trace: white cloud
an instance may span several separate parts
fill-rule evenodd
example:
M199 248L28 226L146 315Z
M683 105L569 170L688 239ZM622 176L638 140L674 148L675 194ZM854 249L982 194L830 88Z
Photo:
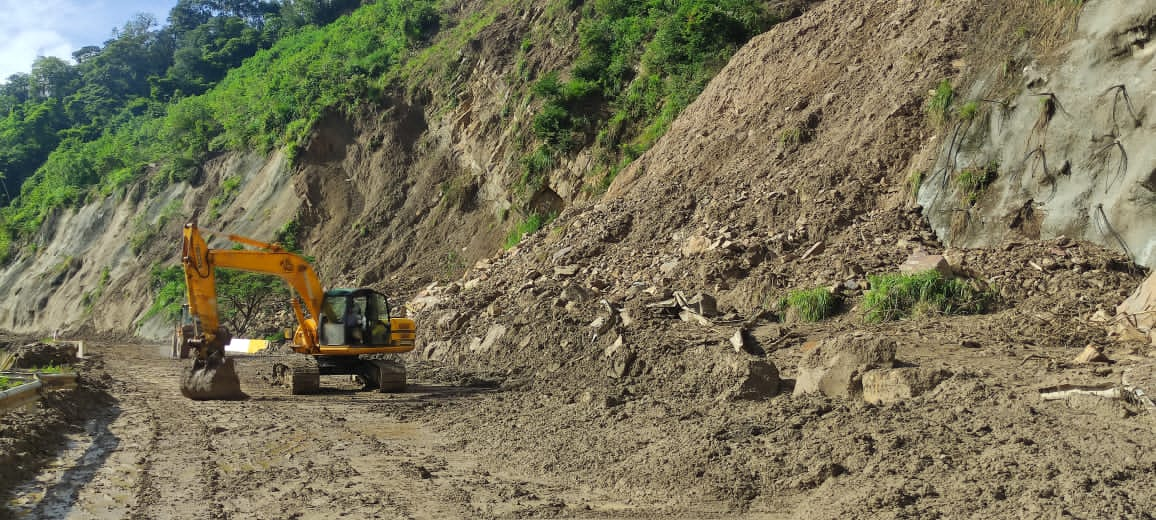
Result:
M111 37L113 29L122 26L137 13L144 12L152 13L160 24L164 23L168 11L177 0L128 0L112 1L48 0L0 0L0 83L16 72L29 72L36 56L56 56L70 61L73 51L87 45L101 45Z

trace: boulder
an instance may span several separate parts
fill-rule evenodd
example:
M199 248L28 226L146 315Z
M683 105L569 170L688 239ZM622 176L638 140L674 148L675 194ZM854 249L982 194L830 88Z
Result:
M704 253L710 248L711 242L708 238L700 235L696 235L691 237L686 241L681 249L682 255L688 257Z
M945 276L952 276L952 270L947 260L941 255L930 255L923 251L916 251L909 255L905 262L899 266L900 272L908 274L918 273L933 270L938 271Z
M754 400L770 398L778 394L781 386L781 380L779 371L775 365L769 361L757 359L749 359L736 364L739 372L736 383L730 390L724 393L722 397L726 399L743 400Z
M801 361L794 391L795 395L812 394L816 393L836 397L860 397L863 393L862 375L870 370L881 368L893 368L895 364L896 343L892 339L861 333L852 333L820 341L807 349Z
M1116 325L1117 333L1126 338L1132 338L1147 337L1151 344L1156 345L1156 272L1154 272L1122 303L1116 309L1117 314Z
M887 404L905 400L921 395L933 389L952 374L946 370L915 367L905 367L902 368L871 370L862 375L863 399L868 402L876 404Z

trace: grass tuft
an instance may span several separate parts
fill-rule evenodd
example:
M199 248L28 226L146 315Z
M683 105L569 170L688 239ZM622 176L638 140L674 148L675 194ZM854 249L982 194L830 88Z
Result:
M961 201L970 207L975 205L981 195L997 178L1000 165L997 161L993 161L981 167L966 168L959 173L955 180L958 187L961 191Z
M789 293L780 306L785 309L794 309L802 320L809 322L815 322L820 321L833 315L837 309L838 303L837 297L824 287L814 289L793 291Z
M504 244L504 249L510 249L518 245L524 236L531 234L537 231L554 219L556 214L543 215L538 213L533 213L511 230Z
M947 122L950 108L954 99L954 91L950 81L945 79L937 87L932 93L927 105L927 115L932 124L936 126L940 126Z
M937 271L932 270L920 273L910 274L897 273L868 276L871 289L865 293L863 304L865 312L865 321L872 323L910 318L919 318L942 315L980 314L988 310L994 302L994 293L971 281L956 278L948 279Z

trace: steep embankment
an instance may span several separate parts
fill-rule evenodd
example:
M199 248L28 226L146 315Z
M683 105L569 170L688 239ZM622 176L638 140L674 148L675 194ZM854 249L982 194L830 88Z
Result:
M1080 12L1071 6L960 1L935 4L882 2L827 3L755 40L738 54L657 145L620 175L601 202L567 208L547 230L531 237L514 250L474 265L459 282L431 287L416 299L425 359L492 374L507 392L501 402L478 407L466 421L448 411L433 423L468 442L496 470L532 481L540 474L569 479L571 486L704 515L725 511L788 517L991 517L1068 512L1077 516L1136 514L1151 507L1148 442L1131 447L1132 436L1150 427L1149 418L1120 403L1096 399L1044 404L1037 395L1052 384L1118 384L1121 372L1143 362L1144 345L1110 350L1118 369L1069 362L1088 343L1104 345L1104 333L1092 316L1112 309L1141 279L1123 256L1092 244L1019 238L987 250L944 249L909 191L909 173L929 167L950 130L928 120L928 90L947 78L966 84L969 63L986 71L994 48L1009 48L1021 25L1040 37L1016 53L1054 51ZM956 270L993 282L1001 297L995 314L977 317L936 317L879 325L863 323L865 276L893 272L916 249L945 253ZM812 351L840 343L895 342L902 368L885 377L908 378L909 393L880 408L852 400L780 395L801 382ZM771 310L789 289L832 287L844 298L840 316L818 324L778 323ZM698 292L717 306L692 303ZM679 304L711 316L700 320Z

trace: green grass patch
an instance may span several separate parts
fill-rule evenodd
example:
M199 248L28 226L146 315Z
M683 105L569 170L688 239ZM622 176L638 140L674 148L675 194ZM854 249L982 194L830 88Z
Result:
M973 281L956 278L947 278L938 271L931 270L922 273L906 274L898 273L868 276L871 288L865 294L863 304L866 321L872 323L910 318L919 318L943 315L958 315L979 314L985 312L993 305L995 298L994 293Z
M959 119L963 121L968 121L974 118L978 114L980 106L978 102L972 101L965 104L959 108L958 115Z
M0 375L0 392L18 386L23 382L10 380L9 378Z
M791 291L784 299L780 306L783 310L790 309L795 310L801 319L808 322L817 322L832 316L838 308L838 298L825 287L815 288L816 289Z
M907 180L908 188L908 193L913 201L917 200L921 186L925 176L925 172L918 170L914 170L909 175Z
M940 126L947 122L950 108L954 99L954 91L950 81L945 79L932 92L927 104L926 111L929 121L936 126Z
M533 213L527 217L510 231L504 244L504 249L510 249L518 245L524 236L534 233L553 220L557 216L554 214L544 215L537 213Z
M956 177L955 182L961 193L961 201L969 206L974 206L985 190L995 181L998 176L998 171L1000 166L998 162L993 161L981 167L973 167L962 170Z
M41 367L36 367L31 369L32 371L44 374L59 374L69 372L71 372L71 367L64 365L53 365L55 364Z

